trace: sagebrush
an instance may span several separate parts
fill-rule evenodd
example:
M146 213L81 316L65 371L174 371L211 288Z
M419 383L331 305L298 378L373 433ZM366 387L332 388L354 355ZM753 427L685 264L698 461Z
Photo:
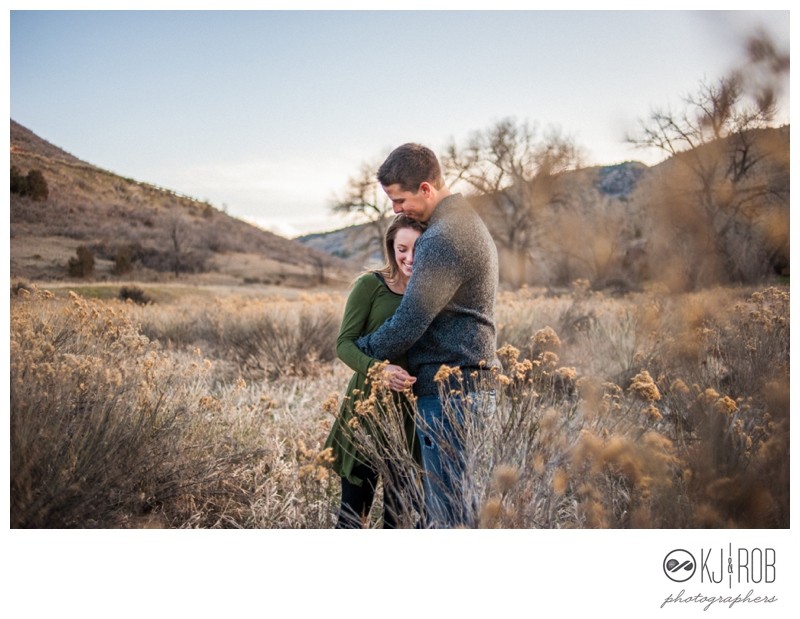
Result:
M294 298L222 298L206 303L137 304L120 300L90 301L73 294L65 299L31 285L12 286L11 319L11 527L170 527L327 528L335 523L339 485L322 448L350 371L333 357L344 292ZM498 349L504 368L493 377L497 398L495 414L469 419L462 429L468 463L463 496L471 526L512 528L609 527L789 527L789 288L723 288L677 295L658 289L623 297L608 297L577 281L572 291L552 298L532 289L501 293L498 303ZM391 456L413 468L413 461L391 439L363 446L377 460ZM384 426L383 436L392 437L391 414L373 420L366 405L363 420ZM416 524L419 495L409 497L403 523ZM380 526L377 506L369 525Z

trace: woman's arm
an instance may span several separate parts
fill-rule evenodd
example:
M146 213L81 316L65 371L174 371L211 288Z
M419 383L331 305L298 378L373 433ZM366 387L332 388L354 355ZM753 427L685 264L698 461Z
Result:
M377 360L358 349L355 342L364 332L374 299L376 288L368 285L367 276L363 276L355 282L347 300L336 345L336 356L353 370L367 376L368 368Z
M364 333L377 288L368 285L368 281L361 277L355 284L347 300L336 347L337 357L352 369L366 376L371 365L378 360L362 352L355 344L356 339ZM404 368L390 363L385 369L387 385L392 389L400 391L411 386L417 379L410 376Z

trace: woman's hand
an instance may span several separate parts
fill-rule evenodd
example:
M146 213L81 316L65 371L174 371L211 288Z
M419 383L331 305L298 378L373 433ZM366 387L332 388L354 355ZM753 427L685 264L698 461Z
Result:
M405 370L401 366L390 364L386 366L384 373L384 380L386 385L392 390L399 391L409 388L416 382L416 378L412 376Z

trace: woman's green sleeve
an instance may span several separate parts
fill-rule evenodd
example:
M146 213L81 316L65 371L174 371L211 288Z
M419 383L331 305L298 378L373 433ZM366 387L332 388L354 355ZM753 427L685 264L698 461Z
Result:
M377 360L361 352L354 343L360 336L364 335L377 288L369 285L369 275L358 279L354 285L347 300L337 342L336 351L338 358L353 370L366 376L370 365Z

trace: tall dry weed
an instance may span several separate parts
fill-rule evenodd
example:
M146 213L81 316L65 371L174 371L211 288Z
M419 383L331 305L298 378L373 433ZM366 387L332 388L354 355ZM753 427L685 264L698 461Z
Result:
M317 404L313 389L299 398L305 387L296 383L267 392L262 385L250 386L241 378L221 384L212 363L197 351L169 351L143 335L129 315L132 305L85 300L73 294L66 302L45 291L21 291L11 304L11 523L13 527L90 527L167 526L171 527L328 526L331 497L321 496L316 481L311 496L299 481L306 461L298 440L299 418L317 430L320 421L313 416Z
M11 306L11 396L12 526L304 527L333 527L339 502L339 482L322 447L349 371L331 356L343 299L333 294L294 300L225 298L206 303L146 305L57 298L28 286L16 289ZM510 528L619 527L787 527L789 520L789 289L716 289L678 295L656 288L623 297L608 297L580 283L558 297L531 289L503 293L498 301L501 368L484 387L495 391L494 402L475 402L476 414L459 421L465 466L460 497L469 526ZM422 475L403 442L399 412L386 400L377 414L363 410L364 450L376 459L385 484L394 484L393 470ZM399 483L405 494L397 516L403 526L420 526L420 484ZM442 385L444 396L466 378L452 375ZM375 506L369 526L379 527L380 504ZM444 406L455 422L455 408Z
M788 291L770 288L753 293L728 288L674 297L657 290L614 300L579 286L563 301L561 315L589 317L565 335L527 315L517 318L513 333L522 340L499 349L503 368L485 388L497 390L496 404L463 419L452 405L443 407L464 449L462 482L454 499L469 526L504 527L788 527ZM445 402L465 389L456 370L448 370L441 397ZM524 292L511 306L529 305L535 314L536 300ZM552 299L541 299L545 308L554 306ZM561 321L561 328L576 324L571 320ZM549 309L551 319L560 315Z
M303 295L298 299L257 299L234 296L215 300L208 304L185 306L173 311L163 311L156 307L143 308L136 313L142 332L150 338L179 347L199 346L210 354L234 364L238 373L252 378L290 376L301 376L318 363L331 362L335 356L335 340L341 313L341 300L327 295Z

